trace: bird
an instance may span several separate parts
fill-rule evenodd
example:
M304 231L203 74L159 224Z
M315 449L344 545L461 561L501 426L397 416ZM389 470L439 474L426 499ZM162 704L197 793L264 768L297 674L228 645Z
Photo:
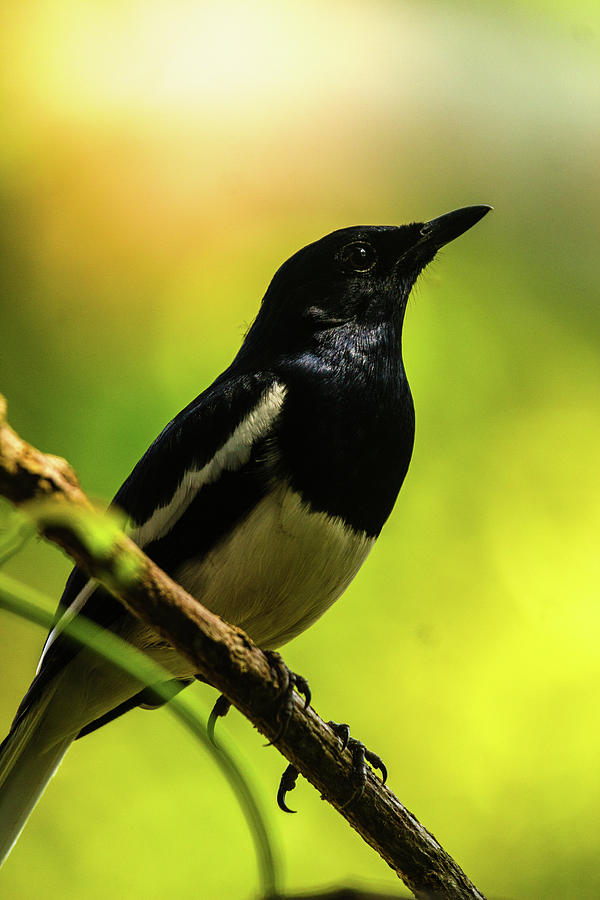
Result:
M279 267L269 284L257 314L231 364L163 429L117 492L112 505L125 513L128 533L147 555L205 606L245 632L262 650L275 651L307 629L341 596L364 563L391 512L407 472L413 450L415 423L414 406L402 358L402 330L409 294L421 271L431 262L440 248L474 226L492 207L475 204L427 221L404 225L343 227L300 249ZM64 628L75 616L82 615L141 649L169 673L174 692L192 682L196 674L188 661L132 615L78 566L69 575L33 681L0 748L0 861L5 859L71 743L136 706L157 706L150 689L70 640Z

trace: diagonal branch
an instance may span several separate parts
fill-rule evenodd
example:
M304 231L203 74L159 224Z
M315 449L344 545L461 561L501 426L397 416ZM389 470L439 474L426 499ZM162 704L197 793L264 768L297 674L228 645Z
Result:
M292 715L284 735L278 738L277 700L281 689L264 654L241 629L229 625L201 605L157 567L106 515L97 513L81 489L75 473L65 460L42 453L23 441L6 423L6 405L0 394L0 494L31 515L42 535L64 549L80 567L110 590L132 612L163 637L194 665L196 671L227 697L278 749L388 864L420 900L484 900L482 896L451 857L381 781L369 772L363 795L346 806L352 778L352 760L349 750L340 751L339 739L311 707L304 709L300 696L294 695Z

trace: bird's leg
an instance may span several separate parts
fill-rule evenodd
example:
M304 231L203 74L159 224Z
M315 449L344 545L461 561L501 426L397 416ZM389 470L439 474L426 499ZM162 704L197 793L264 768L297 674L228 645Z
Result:
M278 718L280 725L279 731L270 743L274 743L282 737L285 733L292 715L294 688L304 697L304 710L311 704L311 693L309 685L305 678L291 671L286 665L278 652L267 649L264 653L272 672L277 677L280 687L278 701L280 705L278 711Z
M352 776L353 792L341 808L346 808L353 802L361 797L366 783L367 773L367 762L381 771L383 784L387 779L387 768L379 756L366 748L363 743L351 737L348 724L339 724L329 720L328 725L341 742L340 753L348 748L352 755ZM291 813L295 811L288 808L285 802L287 793L295 788L298 775L298 771L291 763L284 772L281 778L277 794L277 804L285 812Z

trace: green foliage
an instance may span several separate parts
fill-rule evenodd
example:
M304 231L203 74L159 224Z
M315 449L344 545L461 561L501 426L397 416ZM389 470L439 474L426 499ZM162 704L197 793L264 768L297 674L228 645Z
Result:
M35 532L35 526L29 517L22 513L13 510L11 513L5 516L0 529L0 567L18 553Z
M115 586L121 585L125 587L134 582L139 575L143 565L139 558L122 546L122 529L124 525L122 514L111 510L102 514L92 510L63 506L51 501L38 501L33 504L29 504L28 511L39 526L50 527L60 527L66 524L74 532L79 541L94 558L107 563L106 577L111 579Z
M254 793L243 770L235 759L235 753L224 746L222 740L217 747L209 739L203 716L197 705L186 696L171 697L169 685L171 675L124 641L81 616L66 625L66 631L81 644L91 648L105 659L142 682L153 686L155 693L169 704L167 708L208 751L235 794L254 841L261 883L261 896L272 897L277 893L277 876L274 853L267 826ZM48 599L0 571L0 608L47 629L52 628L54 617ZM8 532L7 541L0 543L0 561L10 558L6 548L10 546L13 534L32 533L20 514L15 513L8 519L15 524ZM86 533L97 534L102 532L100 517L87 515L76 519L86 522ZM115 535L114 525L108 524L104 533ZM63 519L70 520L68 515L63 514Z

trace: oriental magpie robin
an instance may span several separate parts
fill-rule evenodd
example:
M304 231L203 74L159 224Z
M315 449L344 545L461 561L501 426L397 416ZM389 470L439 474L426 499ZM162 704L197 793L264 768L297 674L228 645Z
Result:
M304 631L343 593L365 560L390 513L408 468L413 446L414 408L402 360L401 333L407 300L413 284L440 247L469 229L489 211L489 206L471 206L422 224L352 227L336 231L297 252L274 274L257 316L231 365L164 428L119 490L113 503L127 513L130 535L153 560L207 607L246 631L261 648L272 651ZM152 691L72 643L64 634L65 623L80 613L146 651L172 675L175 690L195 677L189 664L76 567L69 577L35 677L0 751L0 860L6 855L71 742L136 705L152 705Z

